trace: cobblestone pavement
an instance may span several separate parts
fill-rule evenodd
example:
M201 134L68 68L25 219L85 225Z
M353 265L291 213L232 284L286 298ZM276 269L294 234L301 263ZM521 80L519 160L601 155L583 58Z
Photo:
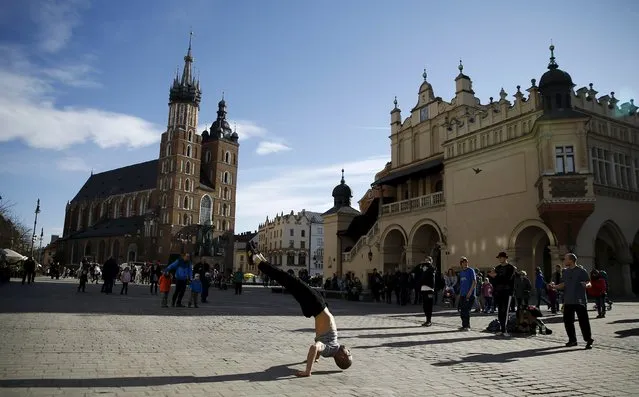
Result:
M616 303L606 319L591 318L596 342L593 350L563 347L566 337L559 316L547 319L554 335L503 339L481 331L493 316L477 315L472 318L473 332L456 331L460 321L454 312L443 310L436 312L432 328L422 328L419 307L331 300L329 304L337 319L341 340L352 348L355 363L348 371L340 371L331 360L323 359L314 367L316 371L311 378L295 378L292 372L302 368L308 346L313 340L312 320L304 318L291 296L273 293L260 287L246 288L243 295L235 296L232 291L212 290L211 301L198 309L178 308L160 309L160 297L150 296L147 287L131 285L127 296L99 294L99 285L90 285L84 294L75 293L75 281L39 279L33 286L23 286L18 283L0 286L0 396L198 396L511 396L639 396L639 303Z

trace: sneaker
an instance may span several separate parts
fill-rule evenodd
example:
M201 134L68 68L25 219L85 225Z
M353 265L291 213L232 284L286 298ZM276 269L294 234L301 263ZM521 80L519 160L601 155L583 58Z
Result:
M247 259L249 264L253 266L257 266L262 262L266 262L266 260L264 256L258 251L257 246L255 242L251 242L247 244L246 252L247 250Z
M429 321L425 322L422 325L422 326L427 327L429 327L433 324Z
M593 346L594 340L592 339L590 339L587 343L585 347L585 349L589 350L592 349L592 344ZM576 345L576 342L575 343Z
M570 341L565 344L565 347L574 347L578 345L578 342L576 341Z

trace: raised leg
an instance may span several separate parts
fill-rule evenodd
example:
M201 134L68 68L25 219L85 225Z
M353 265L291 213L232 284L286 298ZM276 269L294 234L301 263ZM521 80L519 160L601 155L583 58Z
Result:
M300 305L304 316L309 318L319 315L327 306L323 297L314 289L298 278L268 263L263 256L259 253L254 245L248 243L247 248L247 254L249 262L256 265L261 273L270 279L276 281L292 295Z

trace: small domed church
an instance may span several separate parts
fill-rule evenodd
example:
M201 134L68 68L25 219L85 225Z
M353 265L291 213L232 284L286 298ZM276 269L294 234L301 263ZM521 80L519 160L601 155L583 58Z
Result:
M588 269L598 268L607 272L611 291L618 295L639 294L639 114L632 98L621 104L613 92L600 96L592 83L577 89L570 74L559 68L555 55L555 46L550 45L550 62L538 82L534 77L527 88L517 85L512 96L502 87L496 96L484 101L476 97L471 80L460 61L454 78L455 96L448 101L437 96L425 70L414 104L403 118L397 97L390 112L390 161L374 177L357 210L351 207L352 194L343 177L333 191L334 206L324 214L324 276L329 277L352 273L366 285L373 268L388 274L403 270L410 271L428 256L432 256L439 271L459 270L459 258L467 256L472 267L484 272L496 265L498 252L506 252L511 263L533 276L538 267L549 281L566 252L576 253L579 263Z
M218 103L216 121L200 134L197 130L202 94L199 80L193 74L192 66L194 61L190 40L182 72L176 75L169 89L167 130L161 135L158 158L148 161L91 175L77 193L68 203L65 210L65 221L62 241L65 263L77 265L83 258L102 263L112 256L119 262L166 261L172 256L184 252L216 258L215 262L227 261L233 250L225 250L227 240L233 233L235 225L237 174L239 157L239 136L231 127L227 119L227 104L224 98Z

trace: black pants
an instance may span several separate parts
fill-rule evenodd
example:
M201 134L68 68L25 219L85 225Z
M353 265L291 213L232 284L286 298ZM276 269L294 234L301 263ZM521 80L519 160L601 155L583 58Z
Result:
M499 294L494 296L494 301L495 305L498 311L498 318L500 325L500 331L504 333L508 330L506 329L507 321L507 314L509 310L509 300L510 294Z
M23 277L22 280L22 284L25 284L25 281L29 284L33 282L34 282L35 272L36 271L24 271Z
M210 284L207 282L202 284L204 285L203 286L201 296L201 302L205 303L207 300L209 293Z
M178 305L182 305L182 300L184 296L186 289L187 285L187 281L185 280L176 280L176 288L172 297L172 305L175 306L177 302Z
M267 262L260 262L258 268L261 272L278 283L290 293L300 305L304 316L308 318L318 316L327 306L325 300L317 291L305 283L301 279L273 266Z
M586 305L574 304L564 304L563 320L568 337L571 342L577 342L576 332L574 324L576 312L580 329L584 340L587 342L592 339L591 329Z
M158 290L158 282L156 281L151 281L150 286L150 293L152 294L156 294L157 296Z
M85 292L86 286L88 280L86 276L81 276L77 291L80 292Z
M121 295L124 294L128 295L128 282L123 282L122 285L121 291L120 293Z
M238 295L238 294L241 295L242 293L242 282L234 282L234 284L235 294Z
M421 292L423 303L423 307L424 313L426 317L426 322L430 323L431 321L433 309L434 297L434 292L424 291L422 292Z

